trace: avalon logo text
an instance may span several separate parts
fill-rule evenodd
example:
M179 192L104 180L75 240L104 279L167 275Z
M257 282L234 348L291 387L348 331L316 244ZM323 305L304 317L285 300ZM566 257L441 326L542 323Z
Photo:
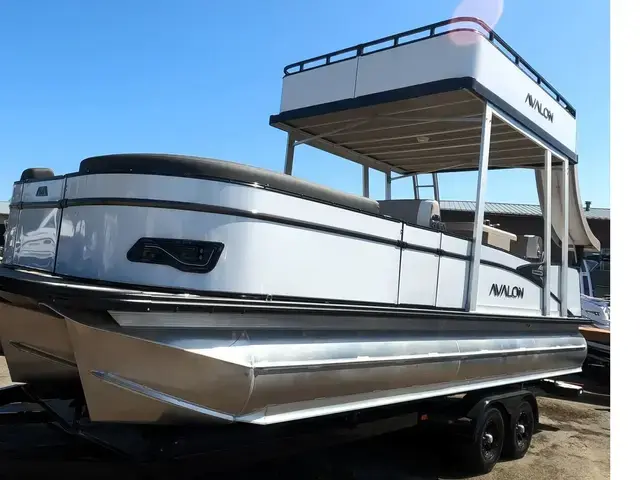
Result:
M535 99L529 92L526 97L525 101L529 106L535 110L542 116L546 119L553 123L554 116L552 112L547 108L542 105L539 100Z
M494 283L491 287L489 294L490 296L512 298L517 298L522 299L524 296L524 288L516 286L500 285Z

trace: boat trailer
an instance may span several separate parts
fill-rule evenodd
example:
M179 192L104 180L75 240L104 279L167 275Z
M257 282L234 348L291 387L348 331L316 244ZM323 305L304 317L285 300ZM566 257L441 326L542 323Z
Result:
M489 472L501 457L522 458L528 449L539 420L536 396L545 392L543 381L530 385L520 385L497 389L475 391L462 396L433 398L426 401L370 409L343 415L330 416L269 426L242 424L219 426L196 425L176 427L153 425L98 424L89 421L84 404L78 400L45 400L37 397L26 384L14 384L0 389L0 462L23 462L27 467L35 461L54 460L84 461L95 465L105 462L135 469L184 469L187 461L189 469L200 468L210 471L222 471L242 465L247 467L262 462L408 429L415 429L426 435L437 435L437 443L451 445L470 472ZM8 432L20 441L2 439Z

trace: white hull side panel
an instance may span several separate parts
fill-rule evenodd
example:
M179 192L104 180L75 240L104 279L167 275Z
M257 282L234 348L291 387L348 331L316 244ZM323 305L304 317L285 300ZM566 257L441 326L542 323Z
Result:
M30 208L19 211L19 227L16 232L13 248L13 257L11 263L27 267L53 272L54 268L59 224L62 211L58 208Z
M398 303L416 305L435 306L441 257L434 253L404 249L401 256ZM417 228L404 224L403 231L403 240L416 246L434 249L440 248L441 238L441 233Z
M62 210L51 206L51 202L58 202L64 197L65 178L56 179L25 183L21 184L21 188L14 187L12 198L12 204L27 202L31 204L31 208L19 210L18 228L9 232L7 242L9 246L4 255L7 259L4 263L15 264L51 272L54 270L55 258L59 225ZM38 208L38 204L43 204L42 208Z
M56 272L63 275L143 285L223 292L396 303L400 248L313 230L225 215L154 208L119 206L87 206L66 208L63 216L77 226L82 222L84 234L61 238ZM168 266L137 263L127 261L127 252L140 237L199 239L223 242L225 248L216 267L208 275L181 272ZM81 259L77 258L77 252L83 252Z
M511 272L488 265L480 265L478 298L477 303L477 311L481 313L498 314L506 310L512 311L514 315L541 316L541 288L532 282L521 277L517 277ZM552 300L552 309L558 310L557 301ZM518 296L521 292L522 296Z
M256 186L234 184L229 182L165 176L126 174L98 174L68 178L65 198L69 200L84 199L138 199L182 202L197 205L223 207L254 213L274 215L286 219L297 220L340 228L399 241L401 233L401 222L389 220L302 198L279 193Z
M5 235L5 242L2 263L5 265L12 265L15 251L15 244L18 237L18 230L20 227L19 223L21 210L11 207L9 215Z
M521 258L499 249L483 245L481 249L481 260L500 264L510 268L515 269L528 263L525 259ZM472 241L446 234L442 234L441 245L441 249L445 252L461 255L470 256L472 253Z
M542 288L531 281L510 271L481 263L479 282L478 312L500 314L510 311L516 315L542 315ZM442 256L440 260L436 306L446 308L466 308L468 280L470 261ZM480 259L511 268L527 265L527 261L493 248L483 246ZM569 269L568 308L573 315L579 316L581 312L581 304L579 292L579 272L574 269ZM470 241L443 234L441 245L442 251L463 255L470 255L473 246ZM490 295L494 284L498 286L518 287L524 290L523 298ZM560 299L560 267L552 264L551 273L551 293ZM558 317L560 310L559 301L551 299L551 314Z
M440 266L441 258L436 254L407 250L403 250L402 255L398 303L412 305L434 306L436 303L436 298L438 283L438 273Z
M41 180L34 182L23 183L20 201L24 202L37 203L57 201L61 200L64 196L65 186L65 178L55 178L57 179L45 180Z
M454 256L469 257L473 246L469 240L404 224L400 222L247 185L218 181L151 175L117 174L98 174L25 184L19 195L32 201L28 208L12 210L7 256L13 264L53 271L59 275L153 287L167 287L184 290L428 306L462 309L466 307L469 260ZM527 261L495 248L483 246L480 285L479 311L486 313L540 315L542 307L542 288L512 270L527 265ZM217 241L225 246L217 265L211 272L203 274L183 272L168 266L128 261L127 252L142 237ZM569 272L569 309L574 315L580 312L578 272ZM38 206L39 198L51 203L63 195L70 203L65 209ZM494 288L523 289L523 297L495 295ZM559 298L559 269L553 266L551 291ZM552 300L552 314L559 314L558 301ZM66 192L61 186L66 180Z

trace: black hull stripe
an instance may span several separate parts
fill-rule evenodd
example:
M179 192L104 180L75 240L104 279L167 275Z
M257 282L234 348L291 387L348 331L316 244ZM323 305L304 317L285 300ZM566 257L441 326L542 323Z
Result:
M261 297L254 295L233 294L219 295L210 293L142 287L135 289L128 286L84 279L76 281L64 278L30 273L3 266L0 270L0 292L23 296L45 304L52 303L74 309L81 308L91 310L113 310L139 312L161 311L166 312L189 312L220 313L224 312L301 314L314 315L340 315L352 317L377 316L392 318L505 322L518 322L526 324L543 323L558 325L583 325L585 320L578 318L562 319L551 317L485 314L481 313L469 313L462 310L409 305L390 305L359 302L340 302L315 298Z

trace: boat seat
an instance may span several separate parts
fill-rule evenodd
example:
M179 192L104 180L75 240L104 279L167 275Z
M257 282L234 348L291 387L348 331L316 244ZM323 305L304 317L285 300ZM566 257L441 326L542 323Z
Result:
M20 180L22 182L32 180L38 181L39 180L44 180L53 178L55 175L52 169L46 168L39 168L29 168L24 170L21 175Z
M490 225L484 224L483 227L483 244L501 249L509 252L512 251L512 242L517 242L518 238L515 234L502 230ZM473 237L474 221L469 222L446 222L447 230L451 233L465 237L472 241Z
M381 214L397 219L409 224L442 230L444 229L444 225L440 220L440 210L438 202L434 200L398 199L396 200L389 200L379 201L380 209Z
M125 173L146 175L164 175L215 180L227 180L251 184L256 183L276 190L374 214L379 214L379 205L375 200L339 191L285 174L264 169L222 160L190 156L166 154L117 154L97 156L84 159L80 164L79 173L88 174Z

